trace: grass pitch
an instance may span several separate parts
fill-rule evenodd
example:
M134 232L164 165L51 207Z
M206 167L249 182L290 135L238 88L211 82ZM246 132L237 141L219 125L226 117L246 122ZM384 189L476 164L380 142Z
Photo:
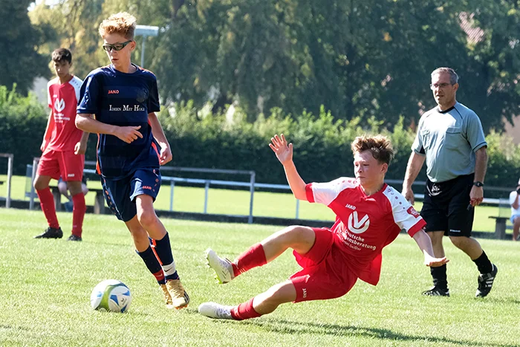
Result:
M518 346L520 342L519 258L520 244L509 241L479 240L499 270L493 290L486 299L475 299L477 269L469 259L445 240L447 255L451 261L448 266L451 298L422 297L419 293L430 286L429 270L422 264L422 255L411 238L403 234L384 251L383 271L379 285L374 287L360 281L347 296L333 300L283 305L271 315L243 322L215 321L199 315L196 310L203 301L214 301L226 304L238 304L290 276L299 268L288 251L269 265L251 270L225 286L216 284L209 269L204 265L203 252L208 247L231 259L251 245L280 228L271 226L209 223L168 219L162 219L170 233L174 255L181 278L192 300L188 308L178 311L166 309L155 281L133 249L131 238L123 224L114 217L106 215L86 215L83 242L73 243L65 241L70 231L71 213L58 214L65 236L60 240L36 240L32 238L47 226L42 212L1 208L0 216L0 346L345 346ZM129 311L125 315L91 310L89 300L91 291L98 282L112 278L120 280L130 287L133 298Z

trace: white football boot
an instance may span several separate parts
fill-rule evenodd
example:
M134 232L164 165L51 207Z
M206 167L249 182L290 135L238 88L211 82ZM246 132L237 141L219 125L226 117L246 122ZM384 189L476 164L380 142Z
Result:
M205 302L198 307L198 311L200 314L210 318L217 319L233 319L231 314L231 310L234 306L225 306L217 303L211 302Z
M208 248L206 251L206 257L208 266L212 268L216 274L216 278L220 284L224 284L230 282L234 277L233 269L231 261L227 259L220 258L213 250Z

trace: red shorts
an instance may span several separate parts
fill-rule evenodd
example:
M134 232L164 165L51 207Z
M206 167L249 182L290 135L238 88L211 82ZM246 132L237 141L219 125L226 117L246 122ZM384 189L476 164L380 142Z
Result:
M315 242L310 251L303 255L293 252L298 264L304 268L290 277L291 280L296 289L297 295L295 302L330 299L341 297L351 290L357 280L357 276L353 272L348 270L348 265L344 260L343 252L334 244L334 235L330 229L324 228L313 228L316 238Z
M37 174L41 176L49 176L54 179L59 179L60 177L65 181L80 181L82 180L84 165L84 155L75 155L73 151L56 151L51 150L44 152L40 159L37 171Z

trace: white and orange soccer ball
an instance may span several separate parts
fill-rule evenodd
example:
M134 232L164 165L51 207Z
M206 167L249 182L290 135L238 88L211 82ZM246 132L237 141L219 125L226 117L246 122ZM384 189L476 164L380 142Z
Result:
M114 312L120 312L122 313L127 311L132 299L129 288L123 283L117 280L109 279L111 280L105 280L96 285L92 292L90 300L92 308L96 310L102 310Z

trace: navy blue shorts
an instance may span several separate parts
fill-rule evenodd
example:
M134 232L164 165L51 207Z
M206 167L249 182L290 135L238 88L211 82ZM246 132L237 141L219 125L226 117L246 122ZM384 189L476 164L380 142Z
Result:
M105 199L109 207L119 220L126 222L132 219L137 214L135 198L140 195L149 195L155 200L160 188L161 182L161 177L159 169L138 169L131 175L123 179L116 180L112 180L101 177Z
M471 174L458 177L449 181L434 183L429 180L426 183L423 206L420 214L427 223L425 229L427 232L436 231L444 231L444 234L450 236L463 236L470 237L474 218L474 208L469 207L470 201L469 195L473 185L474 174Z

